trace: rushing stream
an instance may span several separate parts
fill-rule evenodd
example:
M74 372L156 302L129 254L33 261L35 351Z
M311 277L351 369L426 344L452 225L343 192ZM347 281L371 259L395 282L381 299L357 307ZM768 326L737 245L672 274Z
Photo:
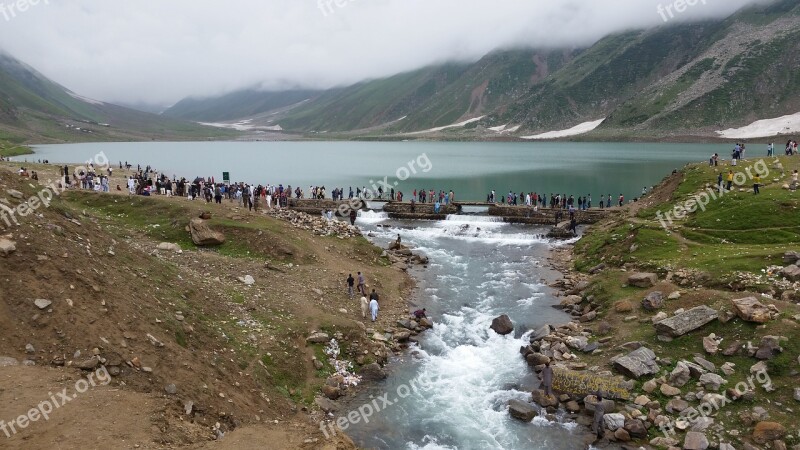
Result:
M384 408L366 423L362 422L349 426L347 433L363 448L394 449L574 449L583 447L579 429L573 425L552 424L538 418L528 425L510 418L506 406L509 399L530 400L530 390L536 383L519 351L526 342L525 331L546 323L562 323L570 319L552 306L556 301L546 284L559 276L544 264L551 242L541 237L544 229L504 224L490 217L472 216L452 216L441 222L406 222L389 220L384 213L364 212L356 223L373 236L371 240L384 247L399 234L406 245L431 257L429 267L413 273L419 285L414 303L426 308L436 324L434 329L422 335L420 345L389 364L389 379L351 401L344 410L354 409L385 394L391 405L378 403ZM488 328L493 317L507 313L516 325L516 333L502 338Z

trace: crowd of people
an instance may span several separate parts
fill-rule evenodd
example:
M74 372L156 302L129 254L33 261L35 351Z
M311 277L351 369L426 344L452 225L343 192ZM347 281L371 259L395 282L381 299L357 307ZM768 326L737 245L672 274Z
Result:
M548 208L552 209L575 210L585 211L593 208L593 200L591 194L575 197L574 195L558 194L540 194L536 192L522 192L518 193L509 191L507 195L498 198L495 191L493 189L487 196L487 203L503 204L509 206L524 206L531 207L535 210ZM625 202L625 196L622 194L615 198L610 194L607 195L601 195L600 200L595 206L600 209L610 208L614 205L623 206ZM642 191L642 196L647 194L648 188L644 187Z

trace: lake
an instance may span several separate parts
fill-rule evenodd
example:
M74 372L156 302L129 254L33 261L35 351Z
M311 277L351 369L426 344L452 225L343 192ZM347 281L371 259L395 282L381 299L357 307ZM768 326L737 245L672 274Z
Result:
M103 152L114 168L127 161L135 167L150 165L170 176L192 178L199 176L222 180L222 171L230 172L232 180L261 184L301 186L307 193L309 186L325 185L329 194L334 187L349 188L380 186L380 181L403 192L408 200L415 189L454 190L457 200L485 201L489 192L494 189L499 196L510 192L565 193L569 195L591 195L595 205L601 195L611 194L615 199L621 192L628 199L640 196L643 187L653 186L673 170L689 162L705 161L714 151L726 156L726 146L713 144L523 142L519 143L478 142L189 142L95 143L34 146L36 155L14 158L19 161L45 159L51 162L72 163L88 160Z

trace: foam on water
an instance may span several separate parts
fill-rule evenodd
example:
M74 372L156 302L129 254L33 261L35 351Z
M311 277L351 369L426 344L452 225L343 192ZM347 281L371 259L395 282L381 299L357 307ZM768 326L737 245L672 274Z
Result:
M520 246L528 246L538 244L549 244L550 240L545 237L542 230L514 226L500 222L462 222L446 220L432 223L428 226L402 230L401 234L405 234L419 246L431 248L441 248L440 239L448 239L468 243L480 243L505 246L513 245ZM372 231L382 238L396 237L397 230L384 230ZM372 216L366 216L365 224L383 221L389 219L378 216L384 213L373 213L378 215Z
M530 394L514 387L530 372L518 349L527 343L527 335L500 336L489 329L493 317L507 313L519 328L528 329L546 322L565 320L550 305L556 301L548 296L531 252L538 248L541 253L548 241L538 236L535 228L509 225L477 216L450 216L446 221L413 223L386 221L391 227L368 227L368 231L379 245L385 246L399 235L413 250L427 255L432 263L418 277L419 295L416 300L428 309L435 322L434 328L421 336L421 341L405 364L395 368L382 392L393 392L394 385L409 384L427 388L401 399L367 426L352 430L351 434L362 447L392 449L399 448L433 450L476 449L511 450L520 448L570 450L578 442L569 429L541 421L525 424L510 418L506 404L512 399L530 401Z
M357 222L361 224L368 223L376 223L388 220L389 216L387 212L378 211L362 210L358 212Z
M497 217L481 215L448 215L446 218L446 222L452 222L466 224L486 224L503 223L503 219L501 217Z

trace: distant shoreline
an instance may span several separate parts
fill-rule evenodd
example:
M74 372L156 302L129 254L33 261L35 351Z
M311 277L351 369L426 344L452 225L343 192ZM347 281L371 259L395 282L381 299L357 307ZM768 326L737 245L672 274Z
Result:
M782 134L757 138L737 139L706 135L683 133L672 135L636 135L621 133L613 133L605 134L593 132L581 135L560 138L531 140L509 135L483 136L466 133L462 135L432 133L426 136L386 135L350 135L345 132L338 134L326 134L324 138L307 134L284 132L276 132L255 135L244 133L237 138L224 137L205 139L182 139L103 141L65 141L61 142L31 141L23 145L29 150L23 152L19 151L7 154L0 148L0 156L21 156L35 153L32 147L40 145L117 143L172 142L269 142L286 141L309 142L493 142L511 142L534 143L542 142L621 143L633 143L652 144L663 143L686 144L724 144L740 142L754 144L780 143L784 140L797 138L795 134Z

